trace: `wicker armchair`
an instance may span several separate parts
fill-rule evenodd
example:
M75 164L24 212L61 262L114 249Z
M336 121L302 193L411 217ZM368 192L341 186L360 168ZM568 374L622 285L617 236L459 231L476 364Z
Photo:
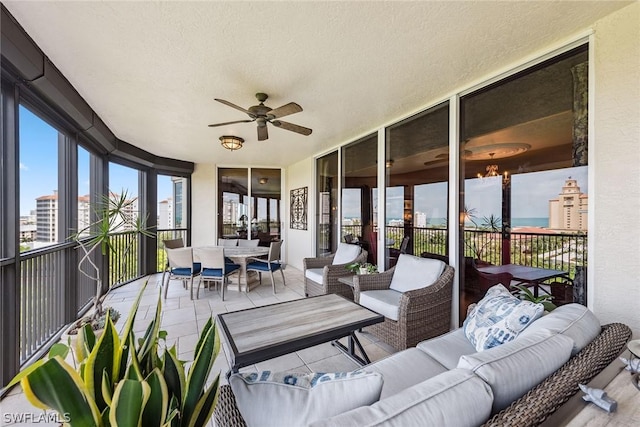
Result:
M425 283L425 287L404 292L401 296L399 314L397 322L386 317L384 322L368 327L367 330L396 349L401 350L417 345L421 341L446 333L450 330L454 269L448 264L438 280L432 284ZM356 276L354 280L354 301L359 303L361 292L369 290L380 290L389 289L396 267L382 273Z
M305 258L303 261L305 281L305 295L308 297L329 294L338 294L353 301L353 292L351 288L337 281L341 277L351 276L353 273L346 269L346 265L357 262L365 263L367 259L367 251L361 250L358 256L348 263L337 264L333 264L335 254L331 256L315 258ZM322 284L308 277L308 270L313 269L322 269Z

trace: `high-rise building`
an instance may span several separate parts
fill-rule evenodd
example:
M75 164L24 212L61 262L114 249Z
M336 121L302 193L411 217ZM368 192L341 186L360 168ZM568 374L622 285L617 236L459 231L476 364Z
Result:
M82 232L82 235L89 235L88 226L89 228L91 218L90 199L90 195L78 196L78 232Z
M57 221L58 199L57 191L54 190L54 194L41 196L36 199L36 243L54 243L58 241L58 225ZM90 225L91 217L90 195L78 196L78 231L82 231ZM135 220L138 216L138 203L137 198L130 200L131 203L124 209L124 213L132 220ZM125 226L116 227L114 231L122 232L131 230L132 226L128 224ZM110 197L114 200L121 196L115 193L110 193ZM82 234L88 235L88 231Z
M427 213L423 212L416 211L414 217L415 225L416 227L425 228L427 227Z
M582 231L587 230L587 215L588 195L581 192L576 180L569 177L566 181L558 198L549 200L549 228L554 229L563 230Z
M171 177L173 189L173 209L172 213L173 217L173 224L172 228L187 228L187 202L186 198L187 178L179 177Z
M173 198L170 197L166 199L159 202L158 217L158 229L162 230L167 229L174 229L174 217L173 213L174 211L174 207Z
M54 195L47 195L36 198L36 224L37 226L36 241L46 243L53 243L57 242L57 218L58 200L57 191L54 191Z

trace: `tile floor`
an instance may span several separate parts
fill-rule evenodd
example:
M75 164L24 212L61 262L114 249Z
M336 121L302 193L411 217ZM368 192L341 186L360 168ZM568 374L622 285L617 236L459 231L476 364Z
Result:
M228 312L270 304L304 298L304 273L288 265L285 272L287 286L283 286L281 276L276 274L276 295L273 294L269 277L263 277L263 284L247 293L237 291L237 285L230 285L225 294L225 302L221 301L220 294L213 289L200 288L200 299L191 300L188 291L183 289L179 281L172 281L169 287L167 299L162 299L162 328L168 332L167 346L176 345L180 359L189 361L193 358L195 346L201 329L210 317L220 313ZM326 343L243 368L241 372L262 370L308 372L333 372L354 370L359 366L329 343ZM17 422L7 414L31 414L35 417L43 413L26 402L20 387L16 387L0 402L1 426L58 425L58 423L34 422ZM148 284L143 295L134 325L134 330L137 336L141 335L155 314L160 288L161 274L148 276ZM119 310L125 318L128 315L134 300L146 279L136 281L116 289L107 296L105 304ZM371 360L376 361L394 352L393 348L379 341L365 330L358 334L361 342ZM223 335L219 333L223 350L219 354L213 366L209 381L220 373L221 383L226 383L225 375L230 368L228 348ZM122 318L115 326L122 328L125 322Z

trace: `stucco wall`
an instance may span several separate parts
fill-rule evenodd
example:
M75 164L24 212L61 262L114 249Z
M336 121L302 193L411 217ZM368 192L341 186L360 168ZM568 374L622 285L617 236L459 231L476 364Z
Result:
M202 164L195 164L195 169L192 175L192 245L198 246L215 244L216 224L216 202L217 198L216 194L217 190L216 171L215 164Z
M285 235L286 242L287 262L294 267L302 270L303 267L302 262L303 258L310 257L315 255L313 233L313 225L315 222L315 201L313 185L314 169L314 161L311 157L286 168L285 177L285 193L282 198L285 203ZM290 190L298 188L304 187L308 187L308 230L294 230L289 228L290 222Z
M594 147L590 164L593 174L593 186L590 191L594 198L593 222L594 226L589 235L594 240L593 251L593 261L590 265L592 305L594 311L602 322L624 322L633 328L635 337L640 337L640 4L637 2L597 22L594 26L595 93L593 111Z

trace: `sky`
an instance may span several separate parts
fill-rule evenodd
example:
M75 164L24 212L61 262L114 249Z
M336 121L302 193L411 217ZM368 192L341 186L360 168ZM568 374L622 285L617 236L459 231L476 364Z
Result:
M20 105L20 123L19 127L20 143L20 215L27 215L36 208L36 198L46 195L51 195L57 189L58 183L57 171L58 145L58 131L24 107ZM109 168L110 182L109 189L119 194L122 189L127 189L130 195L137 195L138 185L137 170L111 163ZM78 154L78 195L85 195L89 193L89 152L79 147ZM169 176L158 176L158 201L162 200L172 196L171 180Z

